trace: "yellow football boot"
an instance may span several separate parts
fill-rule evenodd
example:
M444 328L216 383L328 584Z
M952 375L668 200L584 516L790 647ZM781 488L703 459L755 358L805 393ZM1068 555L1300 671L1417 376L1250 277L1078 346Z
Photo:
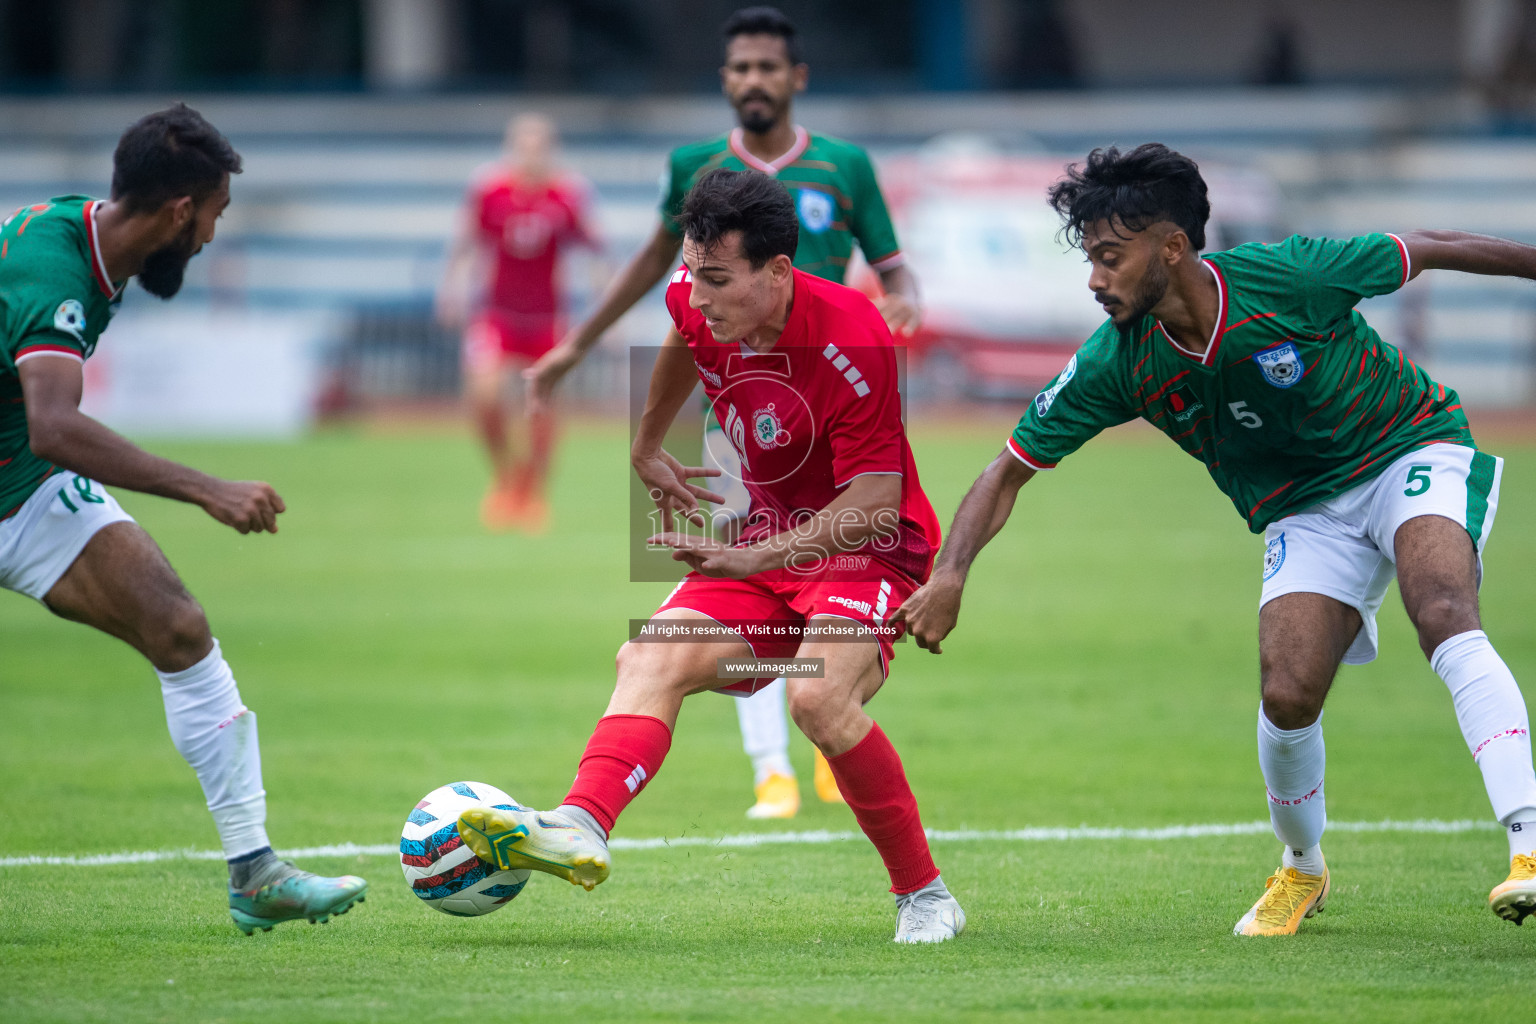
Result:
M840 792L835 778L825 757L818 748L814 753L814 768L813 781L815 790L820 800L826 803L847 803Z
M457 829L463 841L480 859L493 863L502 870L527 869L543 871L565 879L590 891L609 876L610 858L605 839L557 811L475 806L465 810L458 816Z
M801 801L798 782L795 777L773 772L755 788L756 802L746 813L749 819L792 819L798 812Z
M1510 873L1506 881L1495 887L1489 894L1489 907L1496 915L1517 925L1521 925L1526 917L1536 911L1536 856L1520 854L1512 857Z
M1239 921L1234 928L1234 935L1245 936L1288 935L1296 933L1302 920L1322 911L1330 890L1329 873L1325 866L1322 876L1304 875L1293 868L1281 867L1267 879L1265 893Z

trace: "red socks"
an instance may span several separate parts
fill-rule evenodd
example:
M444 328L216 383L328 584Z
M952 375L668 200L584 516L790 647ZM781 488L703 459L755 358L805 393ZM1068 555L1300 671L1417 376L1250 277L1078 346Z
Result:
M659 769L670 747L672 733L661 720L650 716L634 715L609 715L600 719L580 761L576 779L563 802L579 806L590 812L607 831L611 832L616 819Z
M828 760L841 792L863 830L879 852L892 880L891 892L901 894L916 891L934 880L940 874L931 856L915 799L909 787L899 755L879 726L875 724L867 736L850 750Z

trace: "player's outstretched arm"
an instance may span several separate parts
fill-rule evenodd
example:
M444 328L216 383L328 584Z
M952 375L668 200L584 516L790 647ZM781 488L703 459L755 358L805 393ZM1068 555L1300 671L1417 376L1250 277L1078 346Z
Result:
M73 359L49 356L26 360L18 367L31 449L40 458L101 483L199 505L215 519L241 532L277 532L276 516L285 510L284 502L266 482L225 481L147 452L78 410L83 388L83 366Z
M1435 269L1452 270L1482 275L1518 277L1536 280L1536 247L1497 237L1450 230L1418 230L1399 235L1409 255L1410 279L1424 270Z
M450 246L443 277L434 300L434 312L439 324L448 329L462 328L468 319L482 258L481 247L477 244L473 224L467 214L461 221Z
M565 335L558 344L524 372L529 401L535 409L548 403L555 388L567 373L579 363L607 330L674 267L682 241L659 222L650 239L624 266L605 289L595 309Z
M904 264L879 273L884 293L875 304L893 335L899 338L911 337L921 324L922 310L916 278Z
M981 549L1002 529L1010 514L1020 488L1036 474L1006 450L993 460L963 498L929 581L910 596L894 613L892 621L903 621L919 646L935 654L942 653L940 644L953 629L957 621L965 582L970 566Z
M661 512L663 525L672 526L675 514L703 526L704 515L698 504L699 498L722 504L723 496L688 482L692 478L721 475L719 470L684 466L662 448L666 433L684 403L692 393L697 381L694 361L686 341L674 326L660 348L649 386L646 403L632 446L631 460L636 473Z

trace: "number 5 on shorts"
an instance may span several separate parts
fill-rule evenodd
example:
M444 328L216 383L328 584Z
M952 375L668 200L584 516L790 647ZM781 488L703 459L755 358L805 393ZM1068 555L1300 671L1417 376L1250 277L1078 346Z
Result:
M1431 487L1431 480L1429 474L1432 467L1427 465L1415 465L1410 468L1406 481L1409 485L1403 492L1405 496L1417 496L1426 492Z

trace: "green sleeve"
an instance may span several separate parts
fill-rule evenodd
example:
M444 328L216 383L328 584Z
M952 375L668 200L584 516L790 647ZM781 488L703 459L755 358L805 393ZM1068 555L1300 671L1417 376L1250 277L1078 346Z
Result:
M1293 236L1275 248L1294 268L1294 280L1299 289L1300 313L1320 333L1326 332L1347 316L1363 298L1389 293L1401 287L1406 281L1409 267L1406 249L1394 235L1378 233L1346 239L1333 239Z
M1081 347L1057 377L1031 403L1008 440L1009 451L1026 464L1038 470L1050 469L1106 428L1129 421L1137 416L1127 397L1119 353L1119 334L1112 323L1107 323Z
M0 348L0 365L14 372L19 362L40 354L71 354L83 360L93 346L93 340L106 325L88 323L88 311L101 304L92 301L92 291L97 287L93 279L55 264L53 273L45 275L46 280L26 285L0 288L0 305L5 307L5 335Z
M862 149L855 149L848 162L853 189L852 196L853 207L850 213L850 225L866 261L872 266L899 254L900 248L885 200L869 157Z
M679 158L679 150L674 150L669 156L667 168L663 172L660 183L661 198L659 212L662 225L673 235L681 234L676 224L688 189L691 168L687 166Z

